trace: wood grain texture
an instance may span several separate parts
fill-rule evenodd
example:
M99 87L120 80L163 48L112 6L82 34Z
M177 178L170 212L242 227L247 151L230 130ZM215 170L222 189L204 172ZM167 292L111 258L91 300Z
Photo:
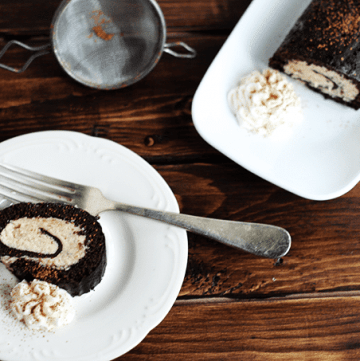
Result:
M224 29L231 30L249 5L252 0L196 0L198 1L187 0L176 2L172 0L159 0L158 2L164 15L167 27L169 32L175 31L212 30L220 30ZM0 14L2 14L0 22L0 35L8 37L13 35L24 36L43 35L49 33L51 21L61 0L38 0L35 2L31 0L2 0L0 4Z
M189 234L189 259L186 277L180 295L188 297L219 295L239 298L260 297L317 292L360 290L360 210L358 204L360 193L360 185L342 197L325 202L305 200L265 181L231 162L220 164L191 164L155 166L176 195L182 212L195 215L233 220L273 224L287 229L292 236L292 248L281 264L276 264L274 260L264 259L233 249L200 236Z
M273 224L286 228L290 232L293 242L289 254L280 261L260 258L228 247L197 235L189 234L189 256L186 274L177 302L163 322L151 332L139 346L117 360L217 360L271 360L282 361L295 360L336 361L360 359L360 228L359 185L343 196L325 203L302 199L264 180L231 161L204 141L197 132L192 121L191 108L194 94L206 71L251 0L158 0L167 22L167 42L182 40L197 50L196 59L180 59L164 54L152 72L138 83L126 88L113 91L98 91L79 84L65 73L52 53L37 59L23 74L14 74L0 69L0 141L31 132L47 130L71 130L112 140L132 150L152 164L173 190L183 213L216 218ZM1 0L0 5L0 49L11 39L19 39L31 45L48 43L51 20L61 0ZM0 61L20 68L30 53L14 45Z
M344 297L293 299L277 299L264 301L232 302L187 303L176 304L162 323L149 334L142 343L120 359L125 361L136 360L172 361L183 360L195 361L206 360L287 361L306 360L327 361L360 360L360 331L358 326L360 321L360 296Z
M19 135L40 130L73 130L110 139L127 147L151 161L172 161L188 159L201 159L218 154L214 149L206 144L196 131L192 122L191 111L192 99L198 85L215 55L225 40L224 36L194 36L187 36L186 42L197 50L199 54L195 59L180 59L164 54L155 69L142 81L127 88L111 91L100 91L86 87L74 81L64 72L52 54L36 59L25 73L16 74L0 69L0 88L7 90L0 93L0 122L1 126L0 141ZM21 66L28 55L24 49L14 46L4 60L10 66ZM190 75L184 77L183 72ZM33 44L40 44L39 40Z

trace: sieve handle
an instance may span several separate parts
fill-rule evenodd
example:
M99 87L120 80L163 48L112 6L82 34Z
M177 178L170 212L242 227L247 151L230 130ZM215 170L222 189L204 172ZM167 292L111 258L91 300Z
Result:
M42 46L36 47L29 46L23 43L16 40L10 40L1 51L0 54L0 60L2 57L6 52L9 48L10 46L14 44L24 48L30 51L35 52L26 62L21 69L8 66L4 64L0 63L0 68L17 73L20 73L26 70L33 60L38 57L46 54L50 52L51 51L47 50L51 45L50 43Z
M176 57L181 58L194 58L196 55L196 51L188 45L186 43L179 41L180 42L166 43L164 46L164 52L168 53ZM181 53L179 53L171 49L171 48L176 47L180 47L178 46L185 48L188 52L187 54Z

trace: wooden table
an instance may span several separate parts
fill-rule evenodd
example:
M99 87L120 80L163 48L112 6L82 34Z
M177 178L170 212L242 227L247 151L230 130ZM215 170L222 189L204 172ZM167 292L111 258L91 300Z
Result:
M199 136L192 123L191 108L193 96L206 70L251 1L247 0L159 0L168 27L168 41L183 40L198 51L196 59L178 59L164 54L155 69L145 78L135 85L115 91L102 91L82 86L66 75L52 54L37 59L26 72L18 75L0 69L0 141L31 132L43 130L71 130L112 140L129 148L148 161L165 179L175 194L182 212L200 216L274 224L285 228L292 234L293 244L289 253L280 264L232 249L199 236L189 234L189 256L186 276L177 301L165 320L148 335L143 342L120 359L129 360L360 360L360 186L356 187L342 197L324 202L302 199L254 175L216 151ZM34 45L41 45L48 41L49 25L60 0L1 0L0 5L0 47L13 38ZM29 54L14 45L1 61L12 66L21 66Z

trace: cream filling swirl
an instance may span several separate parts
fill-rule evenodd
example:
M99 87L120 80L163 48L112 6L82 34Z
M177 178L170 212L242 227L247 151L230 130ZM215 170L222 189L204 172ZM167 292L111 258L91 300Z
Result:
M82 229L71 222L52 217L48 218L39 217L29 218L24 218L10 221L4 228L0 234L0 241L9 248L20 251L26 254L20 258L35 260L42 265L53 267L59 269L66 269L75 264L86 255L86 236L81 234ZM20 257L11 257L5 256L1 260L5 263L12 263ZM34 254L40 254L37 258Z

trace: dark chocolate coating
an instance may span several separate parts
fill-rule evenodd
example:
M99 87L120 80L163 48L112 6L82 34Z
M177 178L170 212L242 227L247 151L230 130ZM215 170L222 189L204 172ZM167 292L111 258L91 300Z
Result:
M305 61L309 64L313 64L326 67L328 69L336 72L351 80L357 87L360 90L360 16L360 0L313 0L297 21L273 56L269 61L269 66L275 69L282 71L284 66L291 60ZM346 102L340 98L333 98L325 94L324 96L345 104L356 109L360 108L360 94L352 102ZM321 92L321 89L311 89Z
M73 296L79 295L88 292L96 286L101 280L104 274L106 266L106 257L105 238L100 225L97 221L97 218L92 216L84 210L67 205L55 203L20 203L9 207L0 212L0 233L10 221L25 217L29 218L38 217L48 218L53 217L72 222L83 230L79 233L86 236L85 246L87 246L86 255L75 264L68 269L58 269L54 267L44 266L35 261L24 258L20 258L7 267L15 276L21 280L31 281L34 279L42 280L56 285L66 290ZM6 246L0 242L0 254L12 256L20 256L17 251ZM44 257L42 254L37 254L38 258Z

